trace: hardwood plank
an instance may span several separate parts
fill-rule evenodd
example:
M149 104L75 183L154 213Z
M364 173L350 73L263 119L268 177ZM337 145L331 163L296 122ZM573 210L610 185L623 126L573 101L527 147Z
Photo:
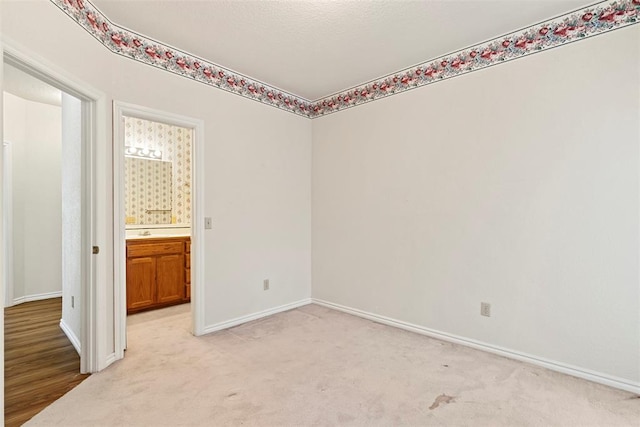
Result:
M72 389L90 375L79 373L80 359L75 349L59 326L62 307L61 297L45 300L25 303L11 307L5 308L5 426L20 426L53 402Z

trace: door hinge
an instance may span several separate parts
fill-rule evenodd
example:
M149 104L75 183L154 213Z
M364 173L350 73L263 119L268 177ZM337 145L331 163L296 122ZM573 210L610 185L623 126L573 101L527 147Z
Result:
M100 249L99 246L93 246L92 249L92 254L99 254Z

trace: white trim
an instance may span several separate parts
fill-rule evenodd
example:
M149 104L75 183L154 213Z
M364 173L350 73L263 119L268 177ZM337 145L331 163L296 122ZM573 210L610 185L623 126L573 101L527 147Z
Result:
M275 314L293 309L313 303L310 297L305 299L301 300L276 307L225 321L204 327L203 333L206 334L229 328L248 322L255 320Z
M640 383L598 372L570 365L565 363L544 358L463 337L447 333L365 311L319 299L312 298L313 303L383 324L395 327L437 339L462 345L542 367L558 372L598 383L635 393L640 395Z
M198 337L204 333L205 321L205 290L204 281L205 273L204 228L205 214L204 210L205 202L204 184L205 180L204 168L205 148L204 120L199 120L194 129L192 153L192 198L191 202L192 216L192 231L191 240L192 244L191 271L192 276L191 281L192 313L193 334Z
M7 285L5 271L6 265L4 237L6 237L4 227L0 227L0 238L2 242L0 246L2 253L0 256L0 270L2 273L0 276L2 282L0 286L5 288ZM4 142L4 93L0 91L0 136ZM4 322L4 315L0 320L0 359L4 367L4 331L5 327ZM4 403L4 374L0 378L0 398ZM3 206L0 206L0 217L2 218L2 222L4 225L4 216L6 213ZM4 59L4 48L2 39L0 36L0 53ZM0 71L0 86L2 86L4 65ZM4 404L0 409L0 415L1 419L4 419ZM0 294L0 299L4 300L5 296L5 292L3 290ZM0 16L2 11L2 2L0 2ZM2 306L5 307L5 301L2 301ZM0 174L0 179L2 179L3 174Z
M114 334L115 350L114 355L116 360L124 358L124 352L127 346L126 329L126 235L124 199L124 127L121 122L124 112L120 110L119 103L114 100L113 107L113 204L113 235L114 297Z
M69 340L76 350L79 355L81 354L81 344L79 339L78 338L69 326L64 321L64 319L61 319L59 325Z
M103 97L101 101L91 101L80 98L82 102L81 108L82 158L81 180L84 184L81 189L81 214L83 219L81 233L81 252L83 259L81 266L81 280L85 285L81 287L81 343L83 343L81 357L81 373L100 371L108 366L104 361L103 354L108 346L107 338L112 327L105 318L104 295L108 292L110 287L106 280L98 281L97 268L98 260L96 255L92 255L92 245L100 245L96 230L98 221L96 202L97 190L96 172L97 168L96 157L98 140L98 135L103 135L102 130L105 121L96 117L104 117L104 107L107 100Z
M126 347L126 270L125 237L126 231L124 205L124 135L123 116L132 117L193 129L192 166L192 212L191 235L192 254L191 259L191 287L192 331L195 336L203 334L205 318L204 299L204 184L204 120L156 110L146 107L114 100L113 109L114 142L113 147L113 181L114 195L113 200L114 254L114 322L115 356L117 360L123 358Z
M60 67L28 49L22 45L4 36L2 40L3 43L4 55L9 57L21 64L28 67L28 72L33 76L80 99L100 99L105 97L104 93L97 90L91 86L79 80Z
M3 64L8 59L10 63L37 78L65 92L82 100L82 149L83 153L82 172L83 187L82 192L82 249L83 253L81 265L83 288L79 300L81 304L81 366L81 372L97 372L105 367L101 353L111 346L108 341L110 325L107 321L103 306L110 288L105 278L96 274L97 265L105 269L91 253L91 246L99 244L95 225L98 220L96 201L98 197L96 181L96 147L106 146L106 95L47 60L14 41L3 37ZM105 194L100 195L105 198Z
M11 141L3 141L3 155L2 190L3 234L3 263L4 269L3 273L4 293L4 306L8 307L13 304L14 296L13 258L13 178L13 152Z
M35 294L18 297L13 299L12 305L16 305L28 302L43 300L47 299L54 298L62 297L62 291L56 291L52 292Z
M105 362L106 366L108 366L118 360L116 356L116 354L115 352L110 354L105 357Z

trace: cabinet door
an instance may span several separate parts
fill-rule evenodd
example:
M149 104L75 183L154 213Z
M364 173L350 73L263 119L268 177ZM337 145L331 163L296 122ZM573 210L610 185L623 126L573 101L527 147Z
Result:
M141 309L153 305L155 300L156 266L156 259L153 257L143 257L139 258L129 258L127 261L127 268L126 272L127 280L127 310L133 310Z
M183 300L185 291L184 272L184 255L179 254L167 255L159 256L155 259L157 263L156 270L157 296L156 303L165 303Z
M190 256L190 253L186 253L185 256L185 300L190 300L191 292L190 293L191 281Z

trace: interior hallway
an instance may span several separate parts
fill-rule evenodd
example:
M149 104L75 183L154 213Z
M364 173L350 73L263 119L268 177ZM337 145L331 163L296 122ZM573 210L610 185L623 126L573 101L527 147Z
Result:
M53 298L44 300L29 302L5 308L5 364L4 368L5 420L5 426L20 426L47 406L75 387L90 375L80 374L80 359L76 351L59 326L62 310L62 298Z
M28 425L129 425L133 426L200 425L415 425L597 425L636 426L640 415L640 399L636 395L498 356L383 325L316 305L310 305L197 338L190 334L189 304L129 316L128 329L128 348L125 359L94 375L31 420Z

